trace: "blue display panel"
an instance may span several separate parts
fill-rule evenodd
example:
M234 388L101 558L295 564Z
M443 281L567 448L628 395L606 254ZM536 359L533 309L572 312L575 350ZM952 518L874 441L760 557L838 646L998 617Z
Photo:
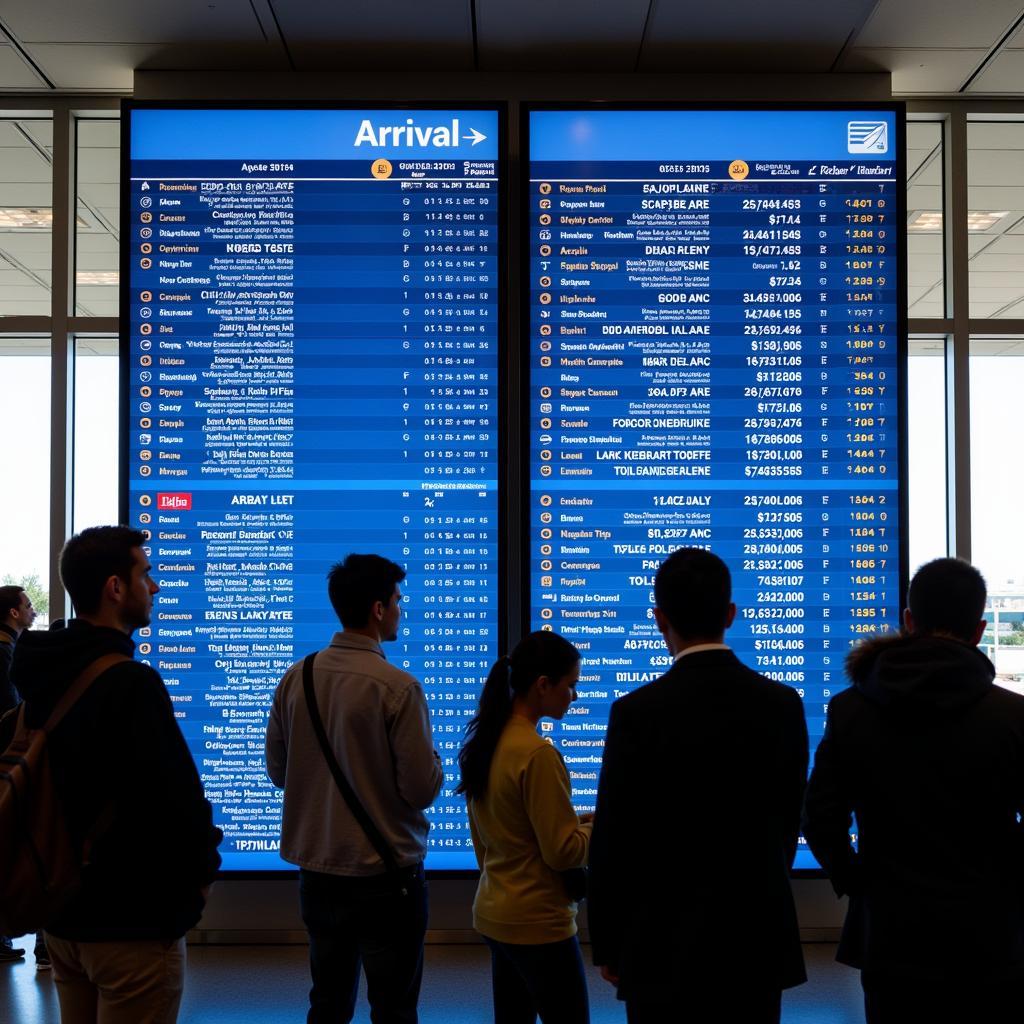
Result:
M225 870L287 869L279 857L280 796L264 775L263 739L269 703L282 672L339 628L327 600L325 577L330 566L350 551L381 553L408 568L400 639L386 648L388 658L423 681L448 782L431 811L429 868L474 867L463 802L451 794L463 722L498 651L498 512L500 127L498 110L188 109L138 106L130 108L124 222L126 471L129 521L148 531L158 593L151 626L140 633L139 655L161 671L225 838L222 848Z
M663 558L681 545L709 546L730 564L739 613L727 639L746 664L797 689L803 698L813 747L822 734L828 699L845 684L842 660L851 643L898 622L901 571L902 275L902 123L888 109L534 110L529 113L530 612L533 628L553 628L580 646L584 660L578 701L548 733L567 760L580 808L593 806L609 705L615 698L660 675L671 662L651 615L653 575ZM802 844L796 868L817 866Z

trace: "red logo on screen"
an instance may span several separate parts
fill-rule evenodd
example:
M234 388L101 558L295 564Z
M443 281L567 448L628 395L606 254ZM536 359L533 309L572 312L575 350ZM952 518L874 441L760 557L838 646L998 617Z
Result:
M191 493L158 493L157 498L157 506L158 510L191 510L192 506L192 497Z

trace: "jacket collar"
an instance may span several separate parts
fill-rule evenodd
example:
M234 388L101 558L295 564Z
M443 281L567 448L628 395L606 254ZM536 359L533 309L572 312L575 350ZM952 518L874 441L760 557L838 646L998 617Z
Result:
M343 631L336 632L332 638L330 646L340 648L375 653L385 660L387 659L379 643L357 633Z

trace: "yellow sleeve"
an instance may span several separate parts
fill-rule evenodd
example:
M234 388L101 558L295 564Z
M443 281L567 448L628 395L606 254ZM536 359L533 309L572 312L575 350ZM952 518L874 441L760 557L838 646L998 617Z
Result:
M556 750L546 744L531 755L527 763L522 780L524 806L535 833L543 860L553 870L562 871L583 866L587 863L591 826L580 822L571 801L571 785L567 771Z

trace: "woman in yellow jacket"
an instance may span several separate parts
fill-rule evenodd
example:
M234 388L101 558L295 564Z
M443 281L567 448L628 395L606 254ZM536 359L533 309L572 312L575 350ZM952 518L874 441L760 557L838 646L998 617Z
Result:
M457 791L467 796L471 832L481 875L473 907L475 925L491 949L495 1024L533 1024L539 1014L542 1024L589 1024L589 1008L585 976L577 937L576 904L569 899L562 872L586 865L592 815L578 816L572 804L570 777L556 748L537 733L541 717L562 718L576 697L580 658L576 647L556 633L539 631L526 636L508 657L498 660L486 680L477 715L471 720L460 756L461 781Z

